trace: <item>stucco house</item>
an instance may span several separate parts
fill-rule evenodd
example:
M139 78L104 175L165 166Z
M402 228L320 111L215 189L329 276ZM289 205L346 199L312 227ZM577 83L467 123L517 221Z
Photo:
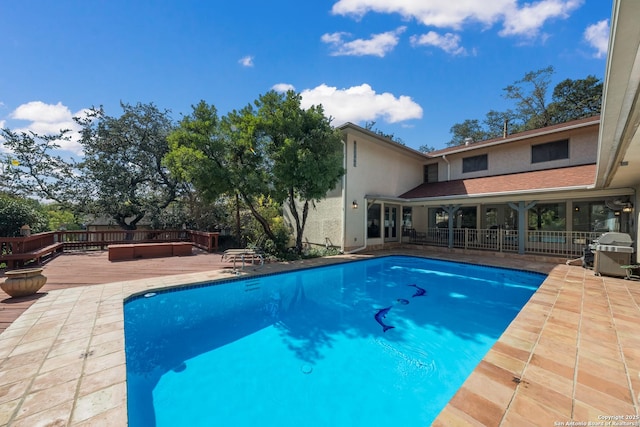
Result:
M640 136L636 133L640 122L637 103L640 68L638 50L640 31L632 17L640 15L640 2L618 0L613 3L609 51L605 73L602 115L486 141L472 141L462 146L448 148L429 153L421 153L351 123L342 124L345 175L338 186L310 211L304 238L305 244L338 247L344 252L382 248L403 244L413 244L453 248L577 257L591 241L606 231L618 231L630 234L635 242L638 238L638 190L640 186Z

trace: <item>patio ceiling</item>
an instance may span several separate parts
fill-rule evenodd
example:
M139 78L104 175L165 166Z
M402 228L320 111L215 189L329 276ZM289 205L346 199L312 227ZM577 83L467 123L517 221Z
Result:
M598 168L596 176L596 188L621 187L631 187L640 185L640 136L638 129L640 122L640 107L638 103L640 80L640 55L638 50L640 42L640 26L637 19L640 14L640 0L614 0L610 25L611 29L608 56L605 75L598 158Z

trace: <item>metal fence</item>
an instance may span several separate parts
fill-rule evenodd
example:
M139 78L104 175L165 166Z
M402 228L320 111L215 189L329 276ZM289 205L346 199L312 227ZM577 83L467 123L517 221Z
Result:
M424 231L413 231L405 236L405 241L410 243L433 246L480 250L519 253L520 238L518 230L496 229L477 229L463 228L453 229L450 236L449 229L439 228L431 228ZM582 256L586 247L602 234L599 232L540 231L525 231L524 252L530 254L540 254L567 257L577 257Z

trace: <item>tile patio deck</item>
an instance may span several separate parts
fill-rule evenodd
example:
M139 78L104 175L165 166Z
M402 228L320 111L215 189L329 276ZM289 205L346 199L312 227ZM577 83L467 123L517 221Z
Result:
M395 252L546 272L548 277L434 422L435 426L543 426L566 425L570 422L628 422L620 425L639 425L640 359L640 282L598 276L580 267L519 258L502 258L497 256L403 250ZM41 297L25 302L29 307L0 334L0 426L123 426L127 425L126 388L122 300L128 296L151 289L229 277L229 272L213 261L220 255L190 257L149 267L158 261L140 260L124 263L111 263L94 255L90 269L83 270L79 255L63 255L47 264L45 272L50 280ZM243 270L248 274L260 274L343 261L371 255L353 255L288 263L269 264L255 272L250 268ZM140 279L90 285L105 280L121 280L125 277ZM75 270L64 264L75 256ZM5 299L0 302L0 310L12 305ZM626 416L616 421L605 417ZM173 272L185 273L177 276L165 275Z

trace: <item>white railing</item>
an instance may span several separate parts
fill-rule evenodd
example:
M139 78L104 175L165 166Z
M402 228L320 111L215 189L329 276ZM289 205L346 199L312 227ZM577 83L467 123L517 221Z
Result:
M555 231L527 231L525 246L525 252L527 253L560 255L577 257L582 255L585 248L602 234L601 232L577 232Z
M602 234L598 232L537 231L526 231L524 245L524 252L531 254L542 254L569 257L577 257L582 256L586 247ZM475 229L459 228L453 230L451 246L457 248L482 250L504 252L519 252L519 234L517 230L497 229ZM450 238L448 229L442 228L430 228L424 231L410 230L405 233L404 241L417 244L446 247L450 246Z

